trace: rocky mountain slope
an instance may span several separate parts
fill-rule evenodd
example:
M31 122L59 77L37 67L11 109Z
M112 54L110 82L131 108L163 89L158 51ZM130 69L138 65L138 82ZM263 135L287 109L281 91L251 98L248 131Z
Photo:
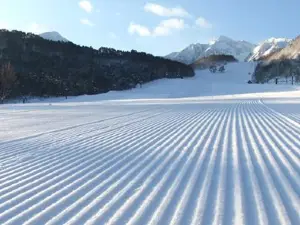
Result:
M281 77L285 77L294 76L296 81L300 81L300 35L289 44L289 45L281 50L274 53L267 57L265 57L263 61L258 64L255 71L254 76L257 82L265 82L274 78Z
M175 52L170 54L166 56L166 58L177 61L182 62L186 64L190 64L194 63L197 59L205 57L212 55L219 55L223 54L227 55L231 55L240 61L244 61L247 56L252 52L255 47L255 45L246 41L236 41L232 39L225 36L221 36L215 40L214 40L207 44L193 44L189 46L180 52Z
M283 38L271 38L262 42L256 47L255 47L253 51L249 56L246 61L256 61L266 57L288 46L292 40L291 39Z

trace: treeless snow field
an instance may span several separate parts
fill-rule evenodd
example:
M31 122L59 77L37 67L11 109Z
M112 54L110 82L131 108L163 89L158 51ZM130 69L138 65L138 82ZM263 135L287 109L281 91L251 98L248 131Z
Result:
M295 87L264 85L249 85L244 83L247 74L240 70L246 65L231 65L228 69L236 72L212 75L205 72L199 72L195 78L184 80L157 81L140 89L124 92L124 98L120 99L121 93L110 93L99 96L85 96L71 99L66 102L40 103L20 105L5 105L0 107L0 224L146 224L268 224L273 225L300 224L300 93ZM232 81L215 79L210 76L231 76ZM205 91L200 87L209 87L209 85L220 88Z

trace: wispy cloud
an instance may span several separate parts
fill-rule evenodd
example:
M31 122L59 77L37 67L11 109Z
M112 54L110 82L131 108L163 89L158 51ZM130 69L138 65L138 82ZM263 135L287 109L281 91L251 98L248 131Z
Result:
M151 34L150 30L146 27L139 24L137 24L133 22L131 22L129 26L128 31L131 35L136 34L143 37L150 36L151 36Z
M180 7L168 8L158 4L152 3L146 3L144 7L144 10L147 12L149 12L159 16L168 17L189 17L190 15L186 10Z
M167 36L171 34L173 30L180 30L184 29L185 25L185 23L183 19L175 19L176 18L167 20L162 21L157 27L156 26L153 32L153 36Z
M202 17L198 17L195 22L197 26L201 27L202 28L208 28L206 29L212 28L212 24L204 18Z
M93 7L90 1L84 0L82 1L81 1L78 3L80 7L81 8L86 11L86 12L91 13L93 9Z
M30 24L26 30L28 32L30 32L36 34L40 34L44 32L46 32L50 30L46 25L35 23L37 22L34 22Z
M81 19L80 22L81 24L86 25L91 27L95 26L94 22L93 24L89 19Z

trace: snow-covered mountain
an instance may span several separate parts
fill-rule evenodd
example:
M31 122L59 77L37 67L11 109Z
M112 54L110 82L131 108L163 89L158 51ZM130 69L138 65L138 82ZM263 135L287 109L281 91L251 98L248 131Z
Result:
M170 54L166 56L166 58L177 61L187 64L191 64L195 62L198 58L200 58L209 46L209 44L202 44L198 43L196 44L192 44L180 52L175 52Z
M207 44L193 44L189 46L180 52L175 52L170 54L166 56L166 58L177 61L182 62L186 64L190 64L194 63L197 59L208 56L213 55L221 55L219 54L233 55L237 59L243 62L248 55L252 52L256 45L245 41L236 41L232 39L225 36L221 36Z
M258 60L263 57L265 57L286 47L290 44L292 40L291 39L283 38L271 38L262 42L256 47L254 49L247 59L247 61L254 61Z
M54 41L69 42L69 40L65 38L57 32L54 31L50 32L46 32L38 35L45 39L49 40Z

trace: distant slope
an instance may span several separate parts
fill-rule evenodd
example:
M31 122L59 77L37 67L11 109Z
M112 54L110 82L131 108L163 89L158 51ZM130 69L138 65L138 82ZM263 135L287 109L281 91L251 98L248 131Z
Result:
M247 61L256 61L266 57L288 46L289 44L292 40L291 39L283 38L271 38L262 42L256 47L254 49L247 59Z
M210 56L201 58L195 61L191 66L196 69L205 69L212 65L222 63L222 64L224 63L237 62L238 60L231 55L212 55Z
M281 91L286 89L279 89L280 87L268 85L255 85L257 84L250 85L246 82L250 80L255 67L256 62L239 62L235 63L228 63L226 66L226 73L217 73L213 74L208 70L195 70L195 76L193 77L181 79L161 79L150 82L142 86L142 88L137 88L130 90L118 92L114 91L96 96L81 96L68 100L72 102L89 102L105 100L113 100L124 99L125 101L129 99L174 98L189 98L209 96L243 94L263 92Z
M282 77L294 76L296 81L300 81L300 35L288 45L288 46L281 50L272 54L269 56L264 58L262 62L257 65L255 72L255 78L257 82L265 82L274 78L278 77Z
M232 39L225 36L220 36L217 40L212 41L208 44L194 44L189 46L180 52L172 53L166 56L166 58L177 61L182 62L186 64L190 64L194 63L197 59L205 57L212 55L218 55L223 54L228 55L232 55L240 61L244 61L247 56L252 52L255 47L255 45L245 41L236 41Z
M47 40L55 41L68 42L69 42L69 40L65 38L57 32L54 31L50 32L46 32L38 35Z

